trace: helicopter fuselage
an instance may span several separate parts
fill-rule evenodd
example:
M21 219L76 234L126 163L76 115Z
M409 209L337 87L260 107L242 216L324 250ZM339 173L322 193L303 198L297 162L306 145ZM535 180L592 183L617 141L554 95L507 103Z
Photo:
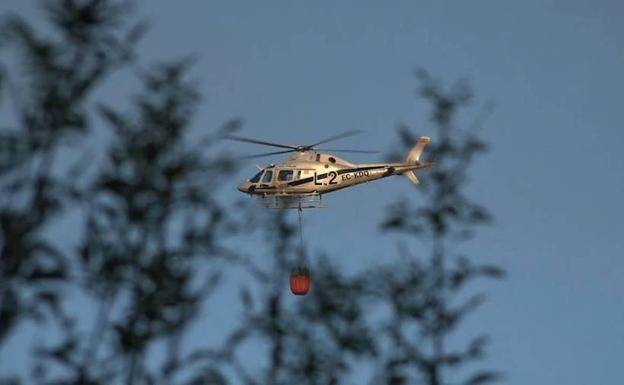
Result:
M238 187L239 191L254 195L266 196L291 197L301 195L317 194L319 195L394 175L398 175L421 168L429 167L430 163L390 163L354 164L331 154L312 151L303 151L295 154L286 161L277 165L270 165L263 168L252 178L241 183Z

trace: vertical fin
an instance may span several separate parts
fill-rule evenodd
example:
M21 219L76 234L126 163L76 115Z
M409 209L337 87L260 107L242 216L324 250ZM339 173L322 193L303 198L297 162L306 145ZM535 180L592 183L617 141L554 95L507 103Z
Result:
M421 136L418 140L415 146L410 150L405 159L405 163L410 164L414 164L418 163L420 157L423 151L426 146L430 141L430 137L425 136ZM413 183L417 185L419 181L414 170L408 171L403 174Z
M421 136L418 140L415 146L410 150L405 159L405 163L411 164L415 164L419 159L423 151L426 146L430 141L430 137L425 136Z

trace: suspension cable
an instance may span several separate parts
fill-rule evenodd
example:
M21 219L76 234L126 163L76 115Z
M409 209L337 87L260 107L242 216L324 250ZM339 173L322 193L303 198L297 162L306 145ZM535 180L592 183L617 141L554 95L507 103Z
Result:
M303 240L302 221L302 209L301 204L299 201L298 214L299 225L300 241L300 254L301 260L303 263L304 259L304 247Z

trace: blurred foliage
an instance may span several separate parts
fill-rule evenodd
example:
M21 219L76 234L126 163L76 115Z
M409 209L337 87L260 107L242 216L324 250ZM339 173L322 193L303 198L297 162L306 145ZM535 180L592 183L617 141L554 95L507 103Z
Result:
M9 96L9 100L2 98L4 111L10 105L15 116L15 123L0 130L0 211L2 259L0 266L0 342L21 321L28 318L41 319L48 309L57 314L59 310L58 285L68 281L69 258L42 234L72 201L74 193L74 180L60 177L55 171L56 157L61 146L73 140L83 140L89 126L88 99L102 81L131 60L133 48L142 31L140 25L124 28L125 6L104 2L51 1L44 4L55 35L37 33L29 22L16 15L4 16L0 22L0 44L3 62L16 62L15 71L9 71L9 65L2 65L1 94Z
M2 84L9 89L16 125L3 129L0 151L1 224L0 243L0 343L24 321L32 319L45 324L41 325L60 337L36 343L32 380L38 383L90 384L131 383L173 383L185 377L180 339L198 313L202 300L218 286L222 274L216 266L206 265L206 260L225 256L220 241L236 231L237 225L224 216L225 209L214 198L214 185L235 167L231 161L209 149L220 133L200 140L190 138L189 125L200 94L187 74L191 59L153 66L140 72L143 89L127 112L93 101L99 84L114 81L113 72L132 63L134 46L145 26L131 23L127 2L57 0L42 4L54 34L38 34L24 18L11 15L2 18L3 61L20 63L19 71L3 71ZM91 135L93 125L103 121L110 129L110 142L96 144L103 154L93 150L71 165L58 160L73 149L87 150L90 141L103 139ZM72 212L79 211L79 217L65 234L77 244L74 249L48 238L48 229L65 224ZM166 355L159 366L147 362L156 343L166 343ZM200 378L217 379L216 371L202 368ZM76 300L88 302L82 313L76 306ZM99 121L92 113L99 110Z
M227 206L216 197L215 187L235 169L236 163L213 147L220 137L240 127L240 121L232 120L211 135L198 138L189 130L200 95L190 73L192 57L144 67L138 63L135 47L146 27L134 20L128 2L108 0L50 0L41 3L50 28L44 34L19 15L4 15L0 28L0 108L13 114L14 120L3 116L0 131L0 350L23 328L35 327L47 336L34 342L31 373L0 373L0 384L262 384L344 384L371 374L370 384L446 383L443 371L483 357L487 337L478 336L462 349L452 349L444 343L466 315L482 302L482 295L467 296L463 289L477 277L501 277L504 273L495 266L474 264L468 256L449 254L449 245L472 237L476 226L491 222L490 213L465 194L470 164L486 147L474 130L459 130L454 119L459 109L471 99L469 88L462 82L448 90L420 70L421 93L433 107L432 122L438 130L425 154L437 164L414 192L424 195L417 208L407 198L390 206L383 228L424 240L432 249L427 259L411 250L403 249L398 263L347 275L328 255L308 256L290 212L253 210L246 204ZM184 339L196 322L210 332L214 308L207 308L208 297L221 295L226 275L245 278L237 282L240 313L216 346L189 344ZM117 71L131 68L139 77L141 89L125 106L96 100L99 88L119 81ZM287 288L289 273L303 264L311 271L312 288L306 297L292 297ZM265 253L246 252L241 241L262 234L268 247ZM499 379L497 372L479 371L462 383L476 385ZM406 151L417 140L407 127L398 131ZM59 241L50 234L64 234Z
M289 384L294 382L304 384L340 384L357 369L354 359L372 357L376 354L375 339L367 321L366 298L359 294L364 284L355 277L345 277L325 256L305 263L313 270L313 287L306 297L293 297L287 289L288 276L293 269L302 265L296 225L287 219L289 212L279 211L266 214L268 218L262 222L272 224L264 228L271 245L271 265L246 266L249 275L256 278L252 286L242 285L240 298L244 309L239 325L234 328L223 347L217 350L207 350L202 353L202 357L215 359L234 373L239 384ZM250 344L264 347L263 358L249 360L244 348Z
M383 268L377 294L391 305L392 316L385 327L393 347L389 349L377 383L398 384L422 382L432 385L448 384L443 374L450 368L456 369L463 364L482 358L487 337L479 336L471 340L465 348L457 349L446 345L446 341L456 331L464 317L484 301L481 294L469 295L465 286L480 277L502 278L504 274L499 267L491 265L475 265L468 257L457 252L459 242L469 240L477 227L491 222L491 214L465 194L469 181L469 170L476 156L486 151L487 146L478 135L479 121L465 129L456 121L460 110L468 105L472 98L469 86L461 80L447 88L420 68L416 74L420 84L419 93L431 106L431 121L436 130L434 137L423 155L436 165L421 178L421 184L414 192L422 196L418 199L402 199L391 205L382 226L383 230L406 234L430 248L428 257L403 248L401 265ZM499 372L479 371L462 383L472 385L489 383L500 378ZM408 127L398 129L404 153L418 140ZM419 206L414 206L413 201L422 202Z

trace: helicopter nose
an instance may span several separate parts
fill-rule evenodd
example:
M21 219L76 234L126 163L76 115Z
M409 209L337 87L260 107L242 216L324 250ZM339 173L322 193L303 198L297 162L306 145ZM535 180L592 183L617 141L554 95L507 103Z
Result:
M248 191L248 182L243 182L239 184L237 188L238 190L244 193L247 193Z

